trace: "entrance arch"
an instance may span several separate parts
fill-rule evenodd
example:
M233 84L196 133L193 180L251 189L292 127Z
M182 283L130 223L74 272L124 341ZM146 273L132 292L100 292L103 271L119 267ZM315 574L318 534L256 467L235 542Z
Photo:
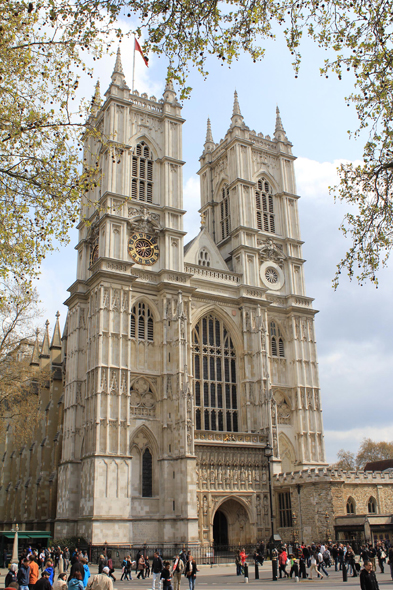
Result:
M213 519L213 539L215 547L246 545L256 542L252 533L252 528L248 511L241 501L235 498L228 498L218 506Z
M224 546L228 546L228 521L225 513L220 510L217 510L214 517L213 524L213 537L215 545L222 547Z

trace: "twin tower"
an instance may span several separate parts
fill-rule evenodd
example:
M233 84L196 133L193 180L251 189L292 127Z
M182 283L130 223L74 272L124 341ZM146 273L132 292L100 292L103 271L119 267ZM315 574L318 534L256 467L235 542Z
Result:
M292 150L278 112L273 138L253 131L244 122L236 92L230 126L223 140L215 144L209 123L200 162L201 230L193 240L184 246L181 107L170 82L160 100L128 89L119 56L103 102L97 86L90 119L111 141L102 147L89 140L84 155L94 165L92 154L99 154L100 185L87 197L79 227L77 278L69 290L67 328L62 459L58 471L58 492L55 537L81 536L94 543L237 545L269 537L270 526L266 444L273 446L272 472L276 473L325 464L322 418L312 300L306 296ZM282 510L279 497L273 513Z

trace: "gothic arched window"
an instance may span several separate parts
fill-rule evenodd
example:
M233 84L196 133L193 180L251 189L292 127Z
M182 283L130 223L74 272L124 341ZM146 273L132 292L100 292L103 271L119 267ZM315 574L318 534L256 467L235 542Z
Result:
M284 345L284 341L279 328L274 321L270 321L270 338L271 356L278 357L285 357Z
M230 229L230 209L229 190L227 186L225 185L222 190L222 198L220 206L220 215L221 235L221 239L225 239L229 235Z
M151 342L154 340L154 326L152 313L149 307L145 303L141 302L132 307L131 313L130 332L131 338L136 338L139 340L145 340Z
M355 514L355 507L356 505L354 499L351 497L349 497L346 504L346 510L347 514Z
M199 320L193 331L193 360L195 415L195 429L199 429L219 431L238 431L238 411L236 353L232 340L223 322L213 315L207 315Z
M152 492L153 470L152 459L152 455L149 449L150 448L146 448L143 454L142 459L142 497L152 497L153 493Z
M376 501L374 497L370 497L368 501L368 513L372 514L376 513Z
M143 141L136 146L132 160L132 182L131 197L134 199L147 202L152 203L153 193L153 157L150 149L144 141Z
M269 183L262 177L257 184L257 188L255 192L256 204L257 226L259 230L268 232L275 233L275 219L272 189Z

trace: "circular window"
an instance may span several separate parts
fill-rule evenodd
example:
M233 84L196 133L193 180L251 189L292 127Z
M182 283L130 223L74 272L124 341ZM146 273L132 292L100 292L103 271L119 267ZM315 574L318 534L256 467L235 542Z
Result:
M265 273L265 277L268 282L272 284L276 284L278 282L279 278L278 274L274 268L270 267L266 269Z
M260 277L263 285L269 289L269 290L278 291L283 288L285 280L283 271L277 264L272 261L266 261L261 264L260 270Z

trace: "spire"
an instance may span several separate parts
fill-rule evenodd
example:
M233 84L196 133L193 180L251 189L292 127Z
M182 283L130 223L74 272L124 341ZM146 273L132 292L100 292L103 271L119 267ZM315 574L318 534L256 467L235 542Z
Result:
M41 350L40 357L49 357L50 350L49 349L49 323L48 319L45 323L45 330L44 337Z
M169 76L169 69L168 71L166 83L166 84L163 96L165 101L170 102L175 102L176 96L176 94L174 88L172 79Z
M120 74L120 75L124 76L124 73L121 61L121 55L120 46L118 46L116 58L116 61L114 69L112 76L116 73Z
M98 79L95 86L95 90L91 103L91 111L93 115L96 115L100 107L102 102L100 90L100 83Z
M213 150L215 146L213 138L212 133L210 118L208 118L207 121L207 128L206 137L205 141L204 146L205 151L211 151Z
M36 338L31 358L30 365L39 365L39 331L40 330L36 329Z
M54 329L51 343L50 348L61 348L61 335L59 318L60 314L57 310L56 316L56 320Z
M274 136L277 141L283 141L287 140L286 134L284 129L283 126L280 114L279 108L277 105L276 110L276 124L275 129Z
M231 119L231 127L243 127L244 125L244 121L240 108L237 91L235 90L234 94L234 98L233 111Z

